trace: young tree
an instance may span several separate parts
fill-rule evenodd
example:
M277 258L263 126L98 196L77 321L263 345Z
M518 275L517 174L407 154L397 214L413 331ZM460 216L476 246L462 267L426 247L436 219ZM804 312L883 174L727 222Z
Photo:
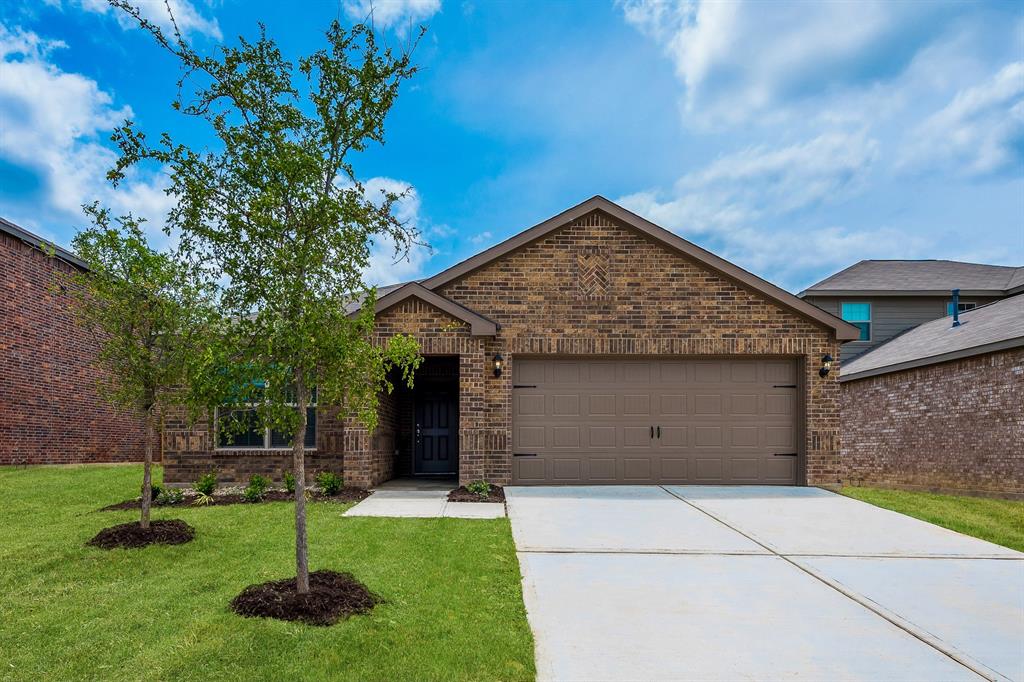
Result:
M108 209L93 205L84 207L94 224L77 234L73 241L74 250L89 265L89 270L72 275L68 290L73 298L75 312L81 323L93 333L99 344L98 362L102 371L98 374L101 394L113 404L145 414L146 434L140 528L149 529L150 519L153 445L164 408L173 401L182 401L182 389L188 382L189 369L194 360L193 348L201 344L200 337L211 330L215 320L209 286L205 284L202 272L177 261L173 254L156 251L148 245L139 220L129 214L112 222Z
M166 167L177 203L168 216L168 227L180 234L182 247L193 262L209 264L222 277L221 311L234 322L211 358L229 358L231 370L211 366L207 378L222 385L221 398L231 406L255 410L262 425L291 435L294 467L297 593L309 592L305 497L304 439L308 407L315 389L318 404L340 406L373 430L380 390L390 391L393 368L409 384L419 359L417 345L411 337L397 336L382 345L372 339L374 290L363 281L373 240L388 240L401 258L417 240L416 230L393 216L392 208L402 196L389 192L368 198L353 168L353 155L384 139L384 121L402 82L417 72L410 59L411 47L399 53L379 45L371 28L360 24L347 30L335 21L326 32L326 46L299 60L296 70L261 26L255 42L240 37L238 47L220 46L214 56L199 55L176 29L167 35L126 0L109 0L155 38L157 44L179 60L183 70L173 108L208 124L218 143L198 152L164 134L155 146L129 121L114 132L122 156L109 177L116 183L130 166L152 160Z

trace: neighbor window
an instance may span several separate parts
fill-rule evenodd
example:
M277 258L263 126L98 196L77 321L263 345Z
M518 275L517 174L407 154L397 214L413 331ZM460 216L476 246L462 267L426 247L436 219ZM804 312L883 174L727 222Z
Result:
M871 304L864 302L843 302L841 305L841 316L843 320L852 324L860 329L860 335L858 340L867 341L871 339Z
M972 310L978 306L975 302L958 302L958 312L962 313L968 310ZM948 300L947 305L947 316L953 316L953 302Z
M216 409L215 419L217 426L217 448L252 449L288 449L292 447L291 435L272 429L260 427L255 408L225 408ZM307 423L304 438L305 448L315 448L317 411L316 404L316 391L313 390L311 404L307 409ZM228 433L220 428L221 416L227 417L229 413L243 422L245 426L241 431Z

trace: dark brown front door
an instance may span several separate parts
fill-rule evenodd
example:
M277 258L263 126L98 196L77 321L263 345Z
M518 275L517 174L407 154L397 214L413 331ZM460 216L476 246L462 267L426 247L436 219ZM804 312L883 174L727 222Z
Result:
M414 474L454 474L458 472L458 415L457 396L453 390L424 388L416 393L414 416Z

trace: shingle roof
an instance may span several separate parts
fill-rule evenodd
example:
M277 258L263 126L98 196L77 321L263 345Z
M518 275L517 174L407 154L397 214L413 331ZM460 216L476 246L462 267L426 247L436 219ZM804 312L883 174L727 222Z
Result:
M960 288L964 294L978 295L984 292L993 295L1005 295L1018 286L1024 285L1024 267L1001 266L942 260L863 260L805 289L800 295L848 292L879 292L909 294L944 294L955 288Z
M959 314L961 325L953 328L951 316L934 320L913 328L865 353L841 368L840 382L912 368L1014 347L1024 347L1024 294L1020 294Z

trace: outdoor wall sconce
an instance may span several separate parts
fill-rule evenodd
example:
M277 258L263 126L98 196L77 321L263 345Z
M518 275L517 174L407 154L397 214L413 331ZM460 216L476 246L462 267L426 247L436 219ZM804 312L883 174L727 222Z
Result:
M822 358L822 366L819 370L819 376L824 378L829 374L832 366L833 359L830 354L825 354Z
M496 378L501 376L503 371L504 363L504 358L500 353L496 353L493 359L493 371Z

